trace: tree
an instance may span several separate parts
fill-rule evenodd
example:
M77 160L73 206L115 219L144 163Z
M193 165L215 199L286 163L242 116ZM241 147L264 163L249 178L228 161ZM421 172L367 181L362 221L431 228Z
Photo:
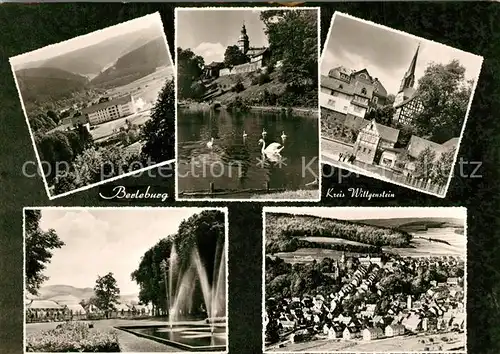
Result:
M394 108L390 105L385 105L387 106L374 108L366 115L366 119L370 120L375 119L376 122L390 127L394 113Z
M178 69L177 74L178 96L183 99L192 98L192 93L191 88L194 82L196 82L201 76L203 72L204 63L204 59L200 56L196 55L191 49L186 49L184 50L178 46L177 50L178 54Z
M268 38L272 57L271 62L283 61L280 70L280 79L287 84L298 87L308 86L317 88L318 67L317 62L318 58L317 25L318 18L314 11L306 10L296 10L292 11L280 10L268 10L262 12L260 16L265 26L265 32Z
M129 172L134 170L141 166L140 156L133 153L125 153L120 149L115 147L111 147L104 149L98 149L92 147L85 150L75 158L68 171L61 175L57 176L54 181L54 190L57 195L80 187L99 182L103 180Z
M60 119L57 114L57 113L51 110L49 110L48 112L47 110L47 115L50 119L57 124L59 123Z
M174 158L175 150L175 92L174 79L168 81L160 93L156 103L151 112L151 119L145 123L141 132L141 137L144 142L142 149L142 154L156 163L163 162Z
M181 223L176 234L168 236L161 240L144 254L137 269L131 273L131 277L140 287L139 300L143 303L152 303L156 309L159 316L159 309L166 313L166 291L164 274L161 268L161 262L170 257L173 243L175 244L178 263L175 266L176 274L175 279L181 280L179 275L185 274L192 266L193 252L196 248L199 255L199 259L206 269L208 283L212 286L214 281L214 269L220 269L224 247L225 227L224 214L219 211L208 211L194 215ZM200 285L196 282L192 299L192 309L199 309L204 304L204 300ZM171 290L174 295L179 284L173 281Z
M242 64L249 62L249 58L242 52L241 53L240 49L235 45L231 46L227 46L224 56L224 63L226 67L230 67Z
M429 147L427 147L422 151L420 152L415 163L415 172L418 177L427 179L431 177L434 169L434 161L436 157L436 152Z
M26 256L25 267L26 287L30 294L37 295L38 290L43 282L49 278L42 273L46 268L46 264L50 263L53 254L51 250L61 248L64 244L53 229L44 232L39 225L42 213L38 210L25 210L25 248Z
M452 170L455 153L456 149L451 149L451 150L443 152L439 157L435 163L433 167L433 179L435 183L442 185L446 185L449 177Z
M438 143L442 143L452 138L460 135L472 89L472 82L465 79L465 67L461 65L458 60L453 60L446 65L433 63L426 68L424 75L419 81L417 95L423 106L423 110L413 117L414 124L417 129L418 135L427 139Z
M386 105L390 105L392 106L395 100L395 95L393 94L389 94L386 99Z
M94 287L94 291L96 299L96 306L100 309L106 313L106 317L108 318L110 312L116 310L116 306L115 305L119 303L119 299L120 289L118 288L116 280L112 272L109 272L108 274L102 277L98 276L96 283Z

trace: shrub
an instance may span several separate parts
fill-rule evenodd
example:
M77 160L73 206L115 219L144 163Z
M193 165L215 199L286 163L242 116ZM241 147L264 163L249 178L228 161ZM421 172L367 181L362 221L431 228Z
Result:
M26 343L26 352L120 352L119 348L117 334L114 330L107 330L90 328L89 323L75 322L70 322L59 325L53 330L43 331L28 335Z
M239 93L245 90L245 88L242 82L240 81L238 82L233 86L232 91L238 93Z
M257 77L257 81L259 85L262 85L271 81L271 80L270 76L266 73L262 73Z

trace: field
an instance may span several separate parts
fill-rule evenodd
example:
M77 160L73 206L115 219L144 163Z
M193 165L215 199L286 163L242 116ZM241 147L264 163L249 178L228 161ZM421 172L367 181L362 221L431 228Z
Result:
M142 107L137 107L139 113L101 124L91 131L94 140L98 140L112 135L122 127L124 127L127 119L133 124L141 125L150 119L150 109L156 102L159 93L163 87L166 81L170 78L171 72L171 68L160 68L154 73L126 85L107 90L106 94L113 97L119 97L128 94L132 94L136 102L142 101Z
M91 130L91 134L94 140L99 140L110 136L117 132L121 127L126 127L126 121L129 120L132 124L141 125L150 119L150 109L142 112L129 116L118 119L111 121L95 126L95 128Z
M316 243L335 244L345 244L363 246L368 246L370 245L364 243L353 241L348 240L340 238L330 237L324 237L309 236L305 237L299 237L300 240L308 241Z
M400 336L393 338L388 338L370 341L366 341L360 340L356 341L352 340L321 340L299 343L288 343L283 347L272 350L270 351L283 352L313 351L316 352L322 351L329 352L339 351L346 352L394 352L401 351L403 347L405 352L444 351L461 351L464 349L458 349L465 346L465 334L461 333L443 333L439 334L415 335Z
M410 243L411 248L403 248L383 247L383 251L396 253L402 256L414 257L431 256L446 256L450 255L457 256L465 256L466 236L455 233L455 229L451 227L444 228L431 228L426 231L413 233L414 237ZM440 240L445 242L428 241L429 238L435 240Z
M340 259L342 255L342 251L318 248L300 248L293 252L284 252L276 253L273 255L282 259L286 262L291 264L298 263L304 263L311 262L315 259L319 263L323 258ZM362 253L345 252L346 257L360 257L365 255Z
M151 104L155 103L158 95L165 83L172 75L172 70L168 67L158 68L156 72L144 77L129 84L115 88L107 90L107 94L111 96L122 96L128 94L132 94L136 100L140 98L145 102Z

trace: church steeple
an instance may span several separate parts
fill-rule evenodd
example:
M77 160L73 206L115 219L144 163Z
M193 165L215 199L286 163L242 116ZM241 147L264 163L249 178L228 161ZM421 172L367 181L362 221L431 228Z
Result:
M242 53L246 54L248 52L249 48L249 40L246 29L245 24L243 23L240 36L239 35L238 43L238 47Z
M419 43L415 53L409 67L404 76L401 82L399 92L403 91L407 88L413 88L413 87L415 83L415 72L418 56L420 45L420 43Z

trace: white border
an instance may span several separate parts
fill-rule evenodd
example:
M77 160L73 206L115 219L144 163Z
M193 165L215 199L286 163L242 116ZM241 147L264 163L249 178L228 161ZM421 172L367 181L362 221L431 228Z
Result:
M22 211L23 215L23 291L22 295L23 323L23 353L27 353L26 350L27 339L26 330L27 325L26 320L25 298L29 294L26 290L26 226L25 210L72 210L76 211L97 210L117 210L121 211L132 210L166 210L189 209L200 213L209 210L217 210L223 212L225 216L225 241L224 246L225 258L226 288L226 351L201 352L175 351L171 353L179 354L184 353L205 354L203 353L225 354L229 354L229 325L230 321L229 314L229 212L227 207L139 207L85 207L43 206L24 207ZM131 354L154 354L146 352L125 352ZM45 354L56 354L48 352L39 352Z
M468 219L467 208L463 207L290 207L286 206L280 207L270 207L264 206L262 209L262 218L263 222L262 227L262 315L262 352L265 354L293 354L297 353L324 354L334 353L357 354L405 354L409 353L422 354L426 353L445 354L467 354L467 296L468 286L467 282L468 270L467 262L468 236ZM295 211L302 209L306 212L312 210L332 210L332 218L336 217L334 214L335 210L344 211L355 209L363 209L369 216L370 210L386 210L389 217L392 209L421 210L434 209L438 214L439 210L455 210L464 212L464 234L465 240L463 257L464 261L464 327L464 346L465 350L459 351L406 351L403 349L394 351L384 352L373 351L367 352L354 351L350 350L344 351L333 351L329 352L324 350L318 351L307 349L303 351L266 351L265 344L265 327L264 323L265 315L265 291L266 285L265 281L266 237L266 213L286 213L285 209L292 209Z
M74 39L93 35L108 28L123 25L129 22L148 16L157 15L163 27L163 22L160 14L158 10L157 12L146 15L98 30L60 42L36 49L32 51L17 55L10 58L9 59L16 87L18 92L22 110L24 114L28 127L38 166L36 175L41 175L48 198L52 200L92 188L110 182L140 173L169 164L175 163L175 159L173 159L140 169L102 180L96 183L88 185L56 195L51 194L43 168L39 153L37 149L33 132L30 124L17 78L12 61L14 58L27 55L39 49L53 47L63 43L71 41ZM173 71L176 71L175 63L173 62L164 28L163 28L162 33L165 44ZM176 85L176 75L173 73L174 85ZM177 111L177 107L175 107L175 112Z
M179 27L177 13L181 11L249 11L287 10L289 11L298 10L317 10L317 37L318 59L318 86L317 90L318 100L318 153L318 174L317 178L318 182L318 197L313 199L260 199L216 198L205 197L195 198L179 198L178 183L179 175L176 172L175 192L175 201L196 202L200 201L217 202L253 202L257 203L274 202L278 203L287 202L320 202L322 193L322 175L321 152L321 108L319 100L321 84L320 82L321 76L320 68L321 46L321 12L319 6L303 7L289 7L283 6L277 7L270 6L266 7L175 7L175 49L175 59L177 64L178 57L177 52ZM176 171L178 168L178 146L177 145L175 151ZM180 144L177 137L177 117L178 111L176 108L176 144ZM176 104L177 102L177 84L176 86ZM177 77L177 70L175 76Z
M450 48L458 52L461 52L473 55L481 59L477 76L474 80L470 96L459 139L456 149L452 166L445 189L443 194L439 194L431 192L401 183L371 172L361 168L357 169L351 168L348 166L337 166L330 163L322 162L321 154L320 159L321 163L358 174L370 177L387 182L413 190L427 194L442 198L446 197L454 172L455 167L465 129L477 85L481 72L484 57L460 50L447 45L436 42L398 30L350 15L336 10L332 17L329 30L327 35L320 62L322 62L327 52L327 48L333 28L335 19L337 15L382 29L422 41L431 42L436 43L444 47Z

